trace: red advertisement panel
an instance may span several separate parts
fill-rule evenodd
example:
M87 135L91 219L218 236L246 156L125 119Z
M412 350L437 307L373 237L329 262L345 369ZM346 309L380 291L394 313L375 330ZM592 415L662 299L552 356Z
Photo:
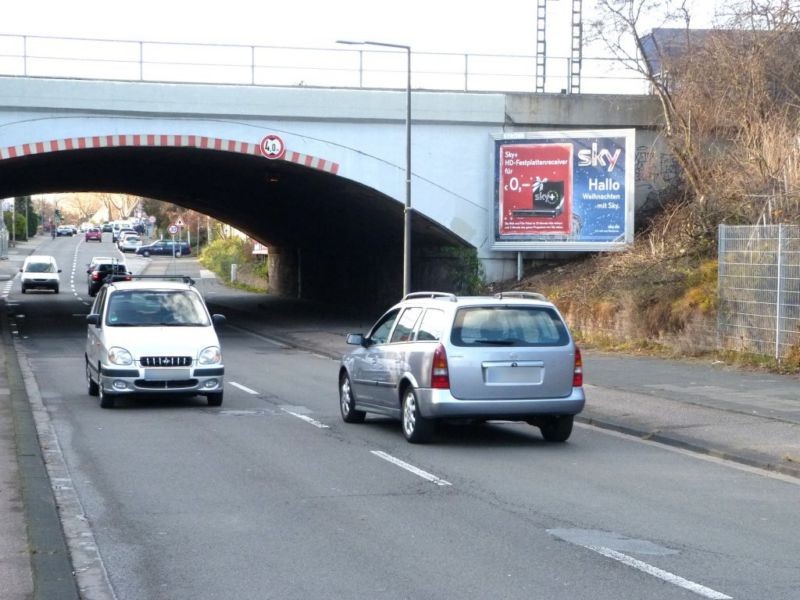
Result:
M569 143L517 144L501 144L500 151L499 201L499 232L500 236L551 234L570 235L572 226L572 198L573 146Z

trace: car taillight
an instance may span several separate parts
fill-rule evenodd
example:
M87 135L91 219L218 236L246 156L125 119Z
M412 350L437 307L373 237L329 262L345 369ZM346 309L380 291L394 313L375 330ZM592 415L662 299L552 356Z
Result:
M99 271L94 271L91 276L91 279L94 281L99 281L100 279L100 275Z
M450 385L447 358L445 349L443 345L439 344L434 352L432 365L431 380L431 387L435 389L449 389Z
M572 387L582 387L583 383L582 358L581 353L578 347L576 345L575 350L575 356L574 365L573 380Z

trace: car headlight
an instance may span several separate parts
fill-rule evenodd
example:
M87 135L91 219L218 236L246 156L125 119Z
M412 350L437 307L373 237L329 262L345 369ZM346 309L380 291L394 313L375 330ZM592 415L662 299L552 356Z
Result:
M118 347L111 347L108 352L109 362L116 365L129 365L133 364L133 359L131 354L126 350L122 348Z
M219 347L215 346L211 346L204 349L199 353L198 364L203 365L217 364L221 362L222 358L221 352Z

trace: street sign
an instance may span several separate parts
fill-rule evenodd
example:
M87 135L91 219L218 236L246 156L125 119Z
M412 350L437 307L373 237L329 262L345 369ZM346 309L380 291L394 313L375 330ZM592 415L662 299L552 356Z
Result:
M170 225L168 228L168 232L173 235L177 233L179 229L177 225Z
M185 225L182 219L180 217L176 220L175 224L178 228L182 228Z
M284 142L279 136L272 134L266 136L261 140L260 147L262 153L266 158L271 160L280 159L285 155L286 149Z

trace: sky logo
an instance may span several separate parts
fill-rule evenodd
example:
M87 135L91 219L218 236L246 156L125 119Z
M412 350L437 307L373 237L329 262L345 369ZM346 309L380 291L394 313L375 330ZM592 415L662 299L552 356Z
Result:
M621 154L621 148L616 149L613 153L609 150L604 148L598 150L598 144L593 141L591 149L582 149L578 151L579 166L606 167L608 172L613 171Z

